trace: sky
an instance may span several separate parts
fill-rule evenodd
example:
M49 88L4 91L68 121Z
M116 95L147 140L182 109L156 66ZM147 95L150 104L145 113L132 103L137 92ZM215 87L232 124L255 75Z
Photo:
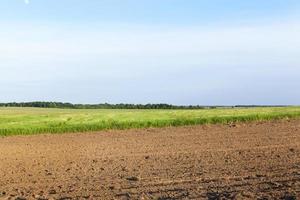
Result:
M292 0L147 0L0 0L0 102L49 101L57 101L77 103L164 103L186 105L235 105L240 104L287 105L300 105L300 0Z

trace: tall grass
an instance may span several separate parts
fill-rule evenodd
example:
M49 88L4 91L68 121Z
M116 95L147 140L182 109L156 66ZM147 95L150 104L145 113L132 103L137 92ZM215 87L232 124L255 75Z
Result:
M115 129L145 128L154 127L179 126L187 125L208 124L238 122L257 121L278 119L287 118L300 118L300 107L278 107L276 108L249 108L194 110L108 110L104 109L86 110L56 109L24 108L0 108L0 136L37 134L42 133L55 133L78 132L84 132Z

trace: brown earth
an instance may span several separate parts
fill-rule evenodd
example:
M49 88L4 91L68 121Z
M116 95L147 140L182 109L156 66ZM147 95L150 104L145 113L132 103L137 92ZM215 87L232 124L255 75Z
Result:
M244 124L193 126L189 127L101 132L95 133L52 135L20 136L0 138L0 199L65 199L208 199L295 199L300 198L300 120L283 120L285 121L261 122L255 122Z

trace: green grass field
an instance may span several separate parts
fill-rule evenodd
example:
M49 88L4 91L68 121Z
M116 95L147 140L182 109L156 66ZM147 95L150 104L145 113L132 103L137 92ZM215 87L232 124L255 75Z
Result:
M224 123L235 122L242 121L265 120L287 118L295 118L300 117L300 107L257 108L211 109L189 110L121 110L93 109L86 110L74 109L22 108L6 108L2 107L0 110L0 136L36 134L41 133L56 133L77 132L94 131L112 129L120 129L139 128L154 127L177 126L186 125Z

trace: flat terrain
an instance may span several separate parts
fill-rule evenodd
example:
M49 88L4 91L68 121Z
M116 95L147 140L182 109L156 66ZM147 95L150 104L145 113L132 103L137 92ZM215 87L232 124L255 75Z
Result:
M16 136L0 138L0 199L107 199L218 199L222 198L237 199L254 199L258 198L275 199L293 199L300 198L300 120L282 120L278 121L257 122L222 125L207 125L170 128L117 131L106 131L95 133L52 135Z
M224 108L210 109L162 110L156 109L152 110L148 109L132 109L128 110L124 109L64 109L42 108L24 108L0 107L0 136L17 135L23 135L43 133L85 132L94 131L117 129L145 128L189 125L210 124L235 122L239 122L289 118L300 118L300 107L292 106L290 107L266 107L244 108Z

